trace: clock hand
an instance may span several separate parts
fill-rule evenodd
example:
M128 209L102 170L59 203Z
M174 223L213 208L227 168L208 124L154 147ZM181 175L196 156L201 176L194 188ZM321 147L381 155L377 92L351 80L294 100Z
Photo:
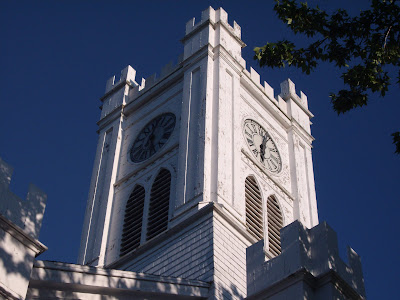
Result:
M265 149L265 138L264 136L263 141L260 145L260 156L262 161L264 161Z

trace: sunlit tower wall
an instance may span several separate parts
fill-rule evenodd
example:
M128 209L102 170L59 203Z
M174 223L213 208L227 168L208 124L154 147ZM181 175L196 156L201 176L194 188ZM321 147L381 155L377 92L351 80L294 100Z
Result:
M123 70L117 82L114 76L107 82L105 95L101 99L102 109L98 132L99 137L86 210L78 263L89 265L214 282L209 298L221 299L229 295L233 299L246 297L246 248L264 238L264 252L267 260L277 256L280 250L279 229L297 219L308 228L318 225L318 218L311 151L313 139L310 130L311 113L304 93L296 94L294 83L288 79L281 84L279 95L265 82L261 85L259 74L251 68L247 70L241 51L245 44L241 39L241 27L235 22L228 24L228 15L222 8L215 10L211 7L202 12L201 20L196 23L194 18L187 23L183 39L184 51L176 63L165 66L159 75L137 81L136 70L129 66ZM166 116L175 124L168 137L161 138L169 129ZM154 149L155 141L162 145Z

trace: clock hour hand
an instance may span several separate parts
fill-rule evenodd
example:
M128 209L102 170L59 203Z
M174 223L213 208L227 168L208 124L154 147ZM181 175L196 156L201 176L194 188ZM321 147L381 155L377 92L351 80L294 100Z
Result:
M262 162L264 161L265 149L265 138L264 136L263 141L260 145L260 157Z

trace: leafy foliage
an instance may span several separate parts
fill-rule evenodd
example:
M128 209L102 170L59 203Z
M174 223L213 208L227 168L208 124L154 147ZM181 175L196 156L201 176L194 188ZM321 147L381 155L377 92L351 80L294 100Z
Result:
M391 83L389 75L388 67L398 69L397 81L400 85L400 8L398 0L371 0L371 9L360 12L360 16L352 17L344 10L340 9L329 15L321 9L308 7L307 3L298 3L294 0L277 0L274 8L279 18L286 23L293 32L306 35L311 41L306 47L297 47L293 42L286 40L279 41L275 43L268 43L264 46L255 48L255 57L261 67L283 67L287 65L297 67L307 74L315 70L319 62L331 62L337 67L343 69L342 78L346 88L330 95L334 110L339 114L344 113L355 108L367 105L370 93L377 93L383 98ZM400 131L392 134L396 149L396 153L400 154Z

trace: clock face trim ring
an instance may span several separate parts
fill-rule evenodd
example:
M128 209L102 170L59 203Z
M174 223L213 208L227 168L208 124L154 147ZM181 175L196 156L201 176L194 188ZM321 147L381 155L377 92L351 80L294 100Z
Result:
M140 163L148 159L157 153L168 141L175 127L176 121L176 116L172 113L164 113L154 118L143 127L137 136L134 142L129 151L129 155L132 162L136 163Z
M255 121L251 119L246 119L243 124L243 134L246 142L252 154L256 159L263 167L273 173L279 173L282 169L282 161L277 147L275 143L270 135L260 124Z

